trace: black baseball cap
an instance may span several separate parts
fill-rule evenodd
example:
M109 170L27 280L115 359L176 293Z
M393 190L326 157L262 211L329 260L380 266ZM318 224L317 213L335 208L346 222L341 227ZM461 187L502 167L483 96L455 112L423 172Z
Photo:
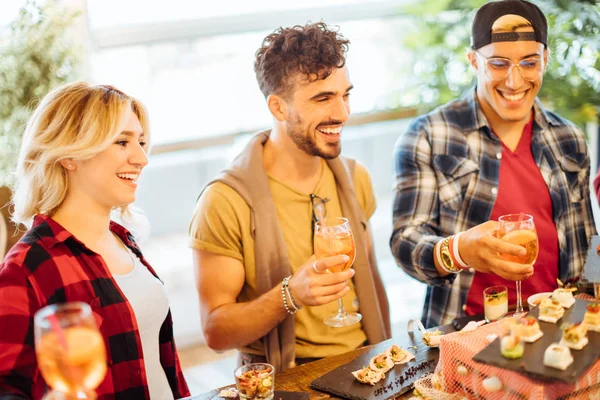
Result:
M471 45L472 49L476 50L484 46L494 42L500 42L526 40L535 41L543 44L547 48L547 21L541 10L534 4L528 1L522 0L501 0L488 2L479 9L474 18L472 26ZM508 14L518 15L528 20L532 26L535 32L505 32L492 34L492 26L497 19Z

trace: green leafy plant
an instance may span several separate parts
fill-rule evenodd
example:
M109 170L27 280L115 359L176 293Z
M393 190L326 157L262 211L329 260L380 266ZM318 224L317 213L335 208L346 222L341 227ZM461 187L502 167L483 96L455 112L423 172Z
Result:
M79 74L78 67L80 63L79 50L68 33L80 13L56 6L53 1L28 0L20 10L18 18L11 24L6 36L0 37L0 186L9 186L13 181L15 164L25 124L37 102L54 87L75 79Z
M597 120L600 104L600 7L596 0L540 0L532 1L540 7L548 19L550 59L539 96L547 107L584 128L587 121ZM474 75L466 59L466 53L469 49L471 24L476 11L487 0L421 0L411 5L405 10L416 18L416 28L404 37L404 45L413 52L414 66L412 73L415 77L411 89L399 95L398 103L402 105L416 105L426 111L462 95L475 85ZM417 104L407 104L403 99L418 99Z

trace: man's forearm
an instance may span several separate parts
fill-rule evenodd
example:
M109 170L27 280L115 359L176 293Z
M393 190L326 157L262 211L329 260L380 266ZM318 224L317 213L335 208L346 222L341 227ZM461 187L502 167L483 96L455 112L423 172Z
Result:
M281 291L281 285L277 285L268 292L256 299L248 302L222 305L213 310L206 319L203 329L208 346L215 350L225 350L239 348L248 345L265 336L289 315L284 306Z

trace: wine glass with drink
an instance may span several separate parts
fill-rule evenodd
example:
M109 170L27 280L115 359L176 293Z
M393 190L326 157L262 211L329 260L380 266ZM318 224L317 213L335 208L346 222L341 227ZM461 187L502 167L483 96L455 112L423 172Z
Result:
M353 234L348 219L344 218L327 218L315 222L314 247L314 252L317 260L328 257L344 254L348 256L349 260L344 264L332 268L327 272L340 272L349 269L352 265L355 259L356 252ZM341 298L338 298L338 312L327 316L324 320L325 324L334 327L341 327L351 325L360 322L362 318L361 314L353 312L347 313Z
M71 302L47 306L39 310L34 317L34 324L35 346L38 366L45 381L53 390L54 396L69 399L95 399L96 395L94 390L104 379L107 367L106 354L103 338L98 330L90 306L82 302ZM58 391L62 396L56 396Z
M539 250L538 238L533 218L531 215L520 213L522 214L510 214L499 217L499 228L498 235L501 240L524 247L526 251L525 255L519 256L504 254L499 254L503 259L517 263L533 265L537 258ZM514 317L525 315L522 305L521 286L521 281L516 281L517 304Z

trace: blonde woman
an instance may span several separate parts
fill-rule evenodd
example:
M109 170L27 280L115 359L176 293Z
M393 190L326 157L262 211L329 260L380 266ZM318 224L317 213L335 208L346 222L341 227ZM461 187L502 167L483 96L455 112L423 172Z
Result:
M181 370L173 338L172 323L167 297L162 284L142 255L133 237L123 226L111 221L112 211L129 212L128 207L135 199L138 177L146 165L149 135L147 112L137 100L110 86L90 86L84 83L75 83L54 90L42 100L27 125L19 158L14 199L14 220L29 227L28 231L7 255L0 269L0 394L33 399L40 399L47 389L36 363L32 330L34 312L49 304L76 301L88 302L99 323L107 351L108 369L104 380L96 390L100 399L172 399L190 395Z

